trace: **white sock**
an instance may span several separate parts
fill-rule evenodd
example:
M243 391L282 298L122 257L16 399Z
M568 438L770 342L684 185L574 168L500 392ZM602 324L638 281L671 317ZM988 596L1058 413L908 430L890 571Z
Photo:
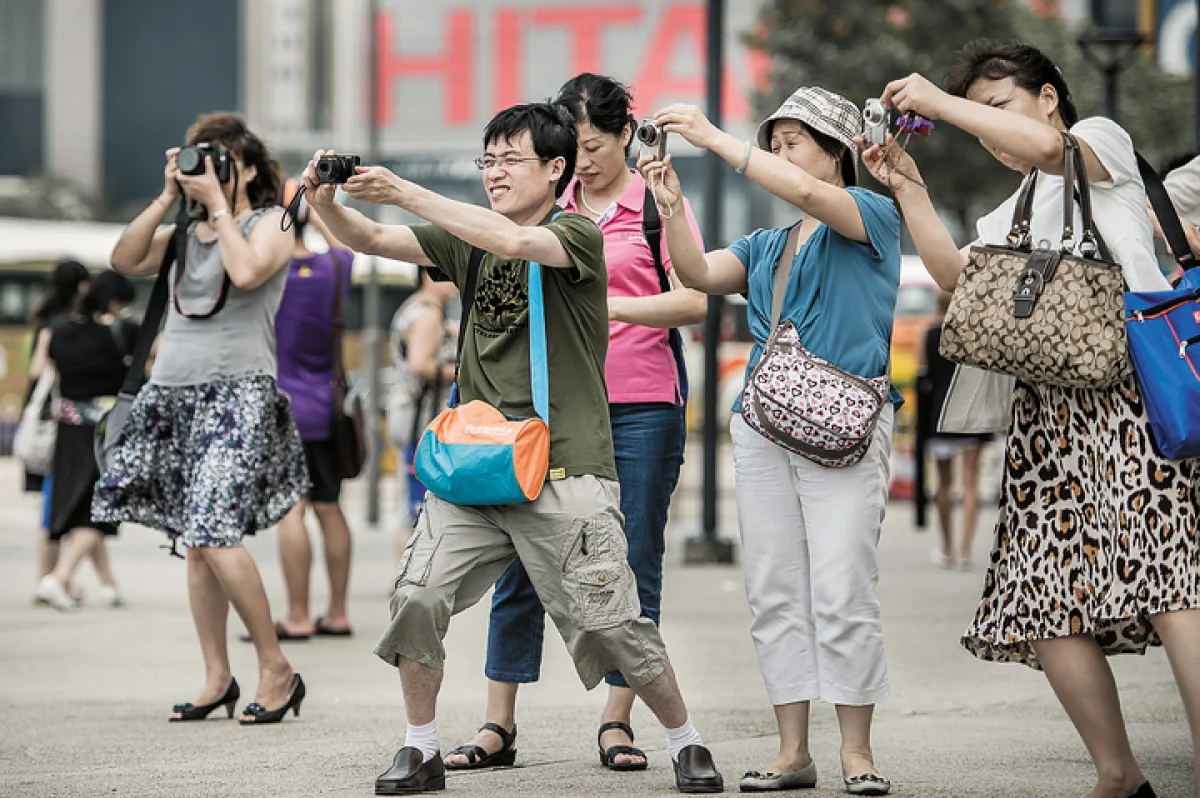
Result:
M683 725L676 729L666 729L666 746L673 761L678 761L679 753L685 748L692 745L704 745L700 734L693 725L690 718Z
M430 761L439 751L437 735L436 719L422 726L407 725L405 741L405 747L414 747L422 752L424 762Z

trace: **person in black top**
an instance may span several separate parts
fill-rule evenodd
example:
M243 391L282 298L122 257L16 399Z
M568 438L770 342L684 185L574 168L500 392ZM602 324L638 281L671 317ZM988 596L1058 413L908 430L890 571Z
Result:
M58 420L49 503L48 535L51 541L68 540L55 569L40 581L36 597L64 612L75 608L66 589L83 557L91 557L100 581L103 604L120 607L124 603L111 572L104 537L117 534L117 525L92 522L90 515L93 487L100 475L93 448L96 422L110 406L124 381L128 360L137 336L137 324L122 318L123 310L133 298L133 286L123 275L109 271L95 277L74 312L50 326L49 360L58 373L59 395L55 402L55 415Z
M29 319L33 328L30 348L29 381L25 398L26 404L30 399L36 383L46 365L51 325L67 316L79 296L88 288L89 273L83 265L73 260L62 260L53 270L45 292L30 314ZM42 493L45 507L38 537L38 580L53 571L58 561L59 553L58 543L49 539L44 529L48 526L49 482L42 474L35 474L25 470L23 474L23 488L25 492ZM35 597L35 603L44 603ZM49 412L49 405L44 409Z
M927 444L927 450L935 459L937 471L937 487L935 497L941 529L941 546L931 551L931 560L942 568L950 568L956 565L964 570L970 568L970 555L978 513L979 465L982 445L992 437L986 434L936 432L936 426L954 374L955 364L941 356L939 350L942 326L940 322L927 331L924 341L924 377L928 382L929 417L934 431ZM951 495L954 459L957 454L962 454L961 488L962 494L963 526L959 548L955 550ZM949 306L950 294L943 292L938 299L939 316L943 318Z

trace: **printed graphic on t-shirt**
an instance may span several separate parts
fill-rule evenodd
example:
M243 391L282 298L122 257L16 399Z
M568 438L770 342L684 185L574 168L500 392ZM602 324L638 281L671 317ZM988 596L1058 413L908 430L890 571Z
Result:
M513 263L504 263L481 270L480 283L475 302L475 326L478 333L493 337L514 331L524 325L528 308L528 295L524 269Z

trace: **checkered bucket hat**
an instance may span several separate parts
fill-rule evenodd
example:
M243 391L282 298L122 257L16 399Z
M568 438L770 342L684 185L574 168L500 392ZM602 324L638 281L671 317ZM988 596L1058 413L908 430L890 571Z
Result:
M852 138L863 134L863 123L860 109L852 102L839 95L818 87L800 87L777 110L760 124L757 131L757 143L764 150L770 150L770 135L775 120L790 119L802 121L811 128L827 135L844 144L853 152L858 149Z

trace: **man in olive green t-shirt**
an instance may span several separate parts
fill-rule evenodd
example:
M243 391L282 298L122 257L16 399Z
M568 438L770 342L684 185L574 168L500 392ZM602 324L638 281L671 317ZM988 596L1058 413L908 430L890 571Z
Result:
M628 565L612 448L604 370L608 338L607 277L601 232L589 218L557 212L556 201L573 175L577 144L575 123L565 107L533 103L502 110L484 132L485 154L477 160L492 210L450 200L378 167L360 167L344 188L356 200L396 205L430 222L418 226L380 225L335 202L335 187L316 182L317 153L303 176L312 205L335 236L355 250L410 262L436 271L465 290L472 249L483 250L474 302L468 319L459 380L461 401L483 400L510 417L533 417L529 353L527 263L542 264L550 399L550 464L545 485L535 502L500 506L463 506L429 495L403 559L391 605L393 618L375 653L400 670L408 723L405 744L376 783L376 795L444 789L445 772L437 742L435 712L445 653L442 644L452 614L475 604L519 555L546 610L559 629L588 690L616 669L663 723L680 792L719 792L724 784L688 715L656 625L642 616L633 572Z

